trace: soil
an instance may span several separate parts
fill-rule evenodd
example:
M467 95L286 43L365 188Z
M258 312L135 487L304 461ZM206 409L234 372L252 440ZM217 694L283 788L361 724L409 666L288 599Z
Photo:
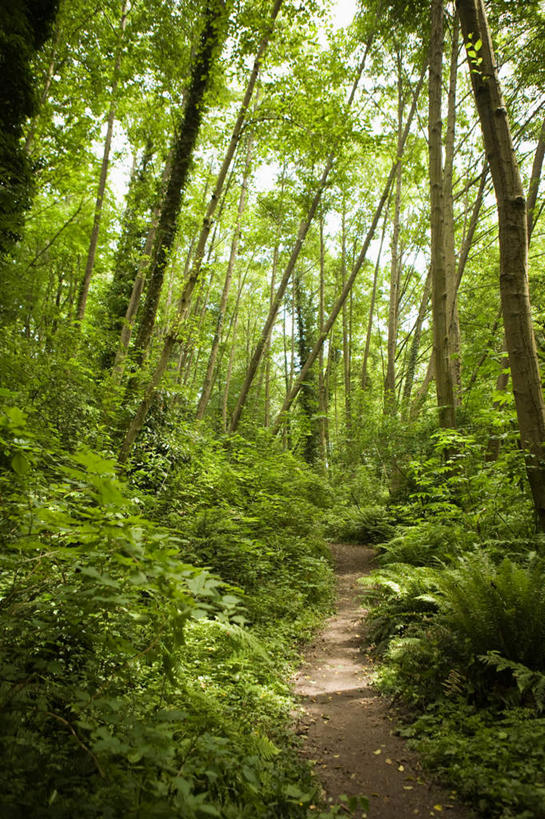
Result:
M373 686L373 665L363 648L366 610L361 605L362 591L357 579L371 572L374 553L372 549L357 545L334 544L332 548L338 582L336 614L327 621L324 629L307 651L303 664L296 677L295 688L302 705L296 730L305 737L302 754L314 764L328 801L337 804L340 795L365 795L369 800L368 812L343 810L343 814L358 819L367 815L371 819L402 819L415 816L441 816L450 819L469 819L475 815L456 801L456 793L441 788L424 773L417 754L408 749L406 742L395 734L396 715L386 698L381 697Z

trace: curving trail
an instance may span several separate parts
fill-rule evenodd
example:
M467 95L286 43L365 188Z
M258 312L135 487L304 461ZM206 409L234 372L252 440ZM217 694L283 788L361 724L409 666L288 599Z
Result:
M394 718L390 713L387 702L377 694L372 685L372 664L361 651L361 632L364 625L365 611L360 607L361 591L356 579L371 571L374 552L370 548L345 544L334 544L332 548L338 581L336 614L328 620L323 631L306 653L304 662L296 677L295 687L303 708L298 723L298 733L306 735L303 754L316 763L318 775L328 796L334 803L340 795L366 795L370 801L368 819L407 819L414 816L442 816L451 819L468 819L474 814L455 802L453 794L435 785L424 775L416 754L408 749L404 740L393 734ZM355 819L363 815L359 812L352 815Z

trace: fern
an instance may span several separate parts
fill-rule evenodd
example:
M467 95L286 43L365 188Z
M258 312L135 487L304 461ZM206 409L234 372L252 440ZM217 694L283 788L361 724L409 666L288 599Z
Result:
M370 602L372 606L367 618L367 640L374 645L379 652L383 651L392 637L402 635L411 623L422 623L438 612L438 604L435 596L438 586L438 570L428 567L415 567L403 564L398 564L373 572L370 576L361 578L359 582L365 589L364 603Z
M535 671L545 671L545 570L541 562L522 568L507 557L497 567L487 555L476 553L459 559L457 566L442 573L439 583L441 607L445 620L452 630L468 641L475 655L485 655L489 652L497 652L509 661L522 664Z
M417 566L425 566L436 565L440 562L453 560L462 550L470 545L468 533L461 524L454 521L447 522L431 519L401 529L398 535L386 543L381 543L379 547L381 551L379 562L383 565L395 563L405 563Z
M537 711L541 712L545 710L545 674L530 669L524 664L511 661L501 656L497 651L490 651L486 655L482 655L478 658L486 664L493 667L499 672L510 671L516 683L519 692L522 697L529 695L532 697Z

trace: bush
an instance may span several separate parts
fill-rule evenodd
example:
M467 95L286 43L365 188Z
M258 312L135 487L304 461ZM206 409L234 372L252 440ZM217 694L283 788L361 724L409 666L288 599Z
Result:
M381 506L359 507L353 506L341 510L330 518L328 528L328 536L332 539L336 539L343 542L353 542L367 545L371 545L385 541L392 537L395 530L392 516L386 508Z
M213 816L229 819L302 816L317 793L308 773L297 760L288 729L292 704L285 681L289 674L286 658L293 650L291 641L318 620L330 601L331 574L315 524L317 513L306 498L285 537L278 522L290 518L278 481L260 502L257 481L250 476L259 455L245 453L251 464L237 472L228 504L214 485L214 464L202 478L228 526L215 526L215 564L227 577L217 575L187 557L209 538L211 524L198 519L199 496L164 520L181 519L191 513L183 528L166 528L140 514L156 502L141 493L140 497L116 476L114 462L85 449L71 455L29 422L25 413L11 405L0 417L1 489L5 507L2 529L0 600L1 643L0 728L2 808L4 816L113 817L135 814L196 819ZM246 505L248 496L277 512L261 531ZM246 627L250 616L260 623L260 634L276 633L266 645ZM225 580L242 579L247 588L238 590ZM311 496L312 478L299 477ZM250 553L241 547L241 540L253 541ZM309 613L309 600L318 601L317 608ZM260 604L260 577L266 594ZM254 570L259 583L254 587L250 581Z
M516 708L503 713L486 710L478 710L459 700L442 705L420 717L409 727L400 731L403 735L414 738L411 743L424 758L426 765L457 790L462 797L472 802L483 816L505 819L545 819L545 719L536 717L532 710Z

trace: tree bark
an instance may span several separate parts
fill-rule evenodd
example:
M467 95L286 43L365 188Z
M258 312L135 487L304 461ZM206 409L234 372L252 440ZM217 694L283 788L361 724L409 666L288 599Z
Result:
M281 425L284 414L290 407L300 390L306 376L319 354L321 348L330 332L343 305L366 258L368 250L376 230L384 205L388 199L395 176L399 159L396 158L392 167L359 255L354 264L351 272L314 346L298 376L291 388L273 425L273 433L277 433ZM405 144L416 109L424 78L423 72L414 93L411 109L408 116L403 133L402 148Z
M429 86L429 158L431 225L431 269L434 353L437 399L440 426L444 428L454 428L456 423L455 418L455 399L449 348L449 334L447 280L445 258L443 177L441 133L442 127L441 101L442 95L443 21L443 0L431 0L431 28Z
M399 243L400 229L401 198L402 180L402 164L401 157L402 149L404 100L403 93L401 56L398 49L397 59L398 87L398 124L397 155L400 160L397 165L395 183L393 225L391 245L390 284L387 347L387 366L384 387L384 414L391 414L395 412L395 392L396 374L395 369L398 326L400 275L401 271L401 264Z
M326 382L324 372L324 352L322 346L319 353L318 374L319 429L320 447L320 453L321 459L326 469L328 460L328 435L327 431L328 419L328 407ZM318 327L320 334L322 333L325 313L325 251L323 215L320 221L320 260L319 283L319 308Z
M402 403L406 411L410 402L419 351L423 323L427 313L429 300L431 292L431 270L429 270L425 281L414 331L408 356L405 377Z
M122 4L117 51L112 78L110 104L107 120L107 128L104 147L92 228L84 275L80 288L76 318L79 325L83 321L89 289L94 267L103 209L104 198L108 173L113 132L117 106L117 94L120 76L124 37L128 12L128 0L123 0Z
M460 328L457 301L455 234L453 179L455 144L457 79L459 47L459 21L455 15L453 22L449 77L448 108L445 141L445 157L443 177L444 235L445 257L445 269L447 292L447 312L449 351L449 359L452 372L450 377L454 388L455 405L460 405L461 390Z
M146 280L146 274L150 264L151 258L157 235L157 229L161 211L159 202L153 210L150 220L145 244L139 259L137 269L120 334L118 346L112 371L112 383L119 385L122 380L133 328ZM161 182L161 188L166 188L172 170L173 148L167 158L163 171Z
M528 240L529 245L537 217L536 209L537 199L541 178L545 156L545 118L542 125L533 161L528 191L527 204Z
M545 410L536 347L531 318L527 270L528 238L527 207L513 146L507 113L501 91L486 13L482 0L457 0L457 8L467 52L472 85L497 200L499 228L500 262L500 290L506 341L522 448L525 453L527 473L539 527L545 530L545 464L543 447L545 440Z
M374 311L375 307L378 278L387 222L387 212L384 219L383 226L377 259L375 264L369 309L362 366L361 375L361 387L364 392L367 389L369 380L368 375L368 362L370 350Z
M336 158L336 153L330 153L328 157L317 189L306 216L300 223L297 238L280 283L261 334L249 364L246 376L234 411L231 420L230 431L235 432L238 426L247 397L259 366L276 318L279 308L311 224L313 220L323 193L326 188L329 175ZM353 83L349 98L346 105L347 110L351 107L360 80L373 37L369 36L364 55Z
M240 194L235 228L231 244L230 252L224 284L221 296L215 331L209 356L205 376L195 418L202 421L212 392L213 380L221 337L234 266L237 258L241 234L242 217L246 206L248 185L251 162L251 143L248 143L247 153Z
M177 318L165 339L164 347L139 409L128 427L119 459L126 460L146 416L156 388L160 383L168 364L170 354L178 340L181 323L186 319L192 293L198 279L202 265L205 249L213 218L230 167L236 150L259 73L261 62L266 51L273 31L276 18L280 10L283 0L275 0L264 34L260 42L240 109L233 130L227 151L218 175L215 186L202 225L190 273L184 285L178 304Z
M152 259L149 270L147 292L138 333L135 343L137 362L141 363L148 349L153 329L170 251L174 241L183 193L186 183L204 111L203 99L209 85L217 51L221 40L225 7L223 0L207 0L204 24L197 53L192 71L191 80L181 121L178 125L168 183L161 209Z

